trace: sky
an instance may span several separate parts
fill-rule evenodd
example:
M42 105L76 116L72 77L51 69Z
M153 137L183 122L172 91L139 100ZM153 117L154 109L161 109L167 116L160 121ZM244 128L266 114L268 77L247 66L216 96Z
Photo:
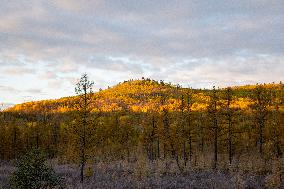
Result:
M204 88L209 88L214 85L221 86L275 82L284 81L284 0L153 0L149 1L135 0L62 0L58 1L34 0L0 0L0 102L9 103L21 103L26 101L56 98L75 95L75 84L83 73L87 73L95 85L95 90L107 88L125 80L144 77L174 83L178 83L185 87Z

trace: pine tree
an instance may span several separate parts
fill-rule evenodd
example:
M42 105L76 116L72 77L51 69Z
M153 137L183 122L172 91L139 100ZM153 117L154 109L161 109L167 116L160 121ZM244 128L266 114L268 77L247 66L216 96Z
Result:
M16 170L12 175L10 181L11 188L16 189L30 189L51 188L63 188L60 177L56 175L56 174L53 169L46 164L46 159L42 151L38 149L33 149L19 159L16 165Z
M79 81L76 85L75 91L78 96L79 94L79 100L76 106L80 116L80 124L81 128L79 129L80 149L80 174L82 184L84 181L84 170L87 158L86 154L86 150L87 144L86 145L87 134L88 120L90 112L90 103L92 102L92 98L91 98L93 93L92 89L94 82L89 80L87 74L83 74Z
M219 130L217 116L218 111L217 110L217 103L218 101L217 92L215 88L215 86L213 86L213 90L210 99L210 103L208 107L209 117L210 115L212 127L209 127L213 130L214 142L214 148L213 146L214 151L214 155L213 168L215 169L217 168L218 160L218 142Z
M269 107L271 104L271 92L265 88L261 85L258 85L254 90L252 95L251 97L254 103L252 106L252 109L254 113L256 121L256 125L258 126L259 138L258 136L259 146L259 152L263 157L263 147L265 142L265 138L264 134L265 124L267 117L269 113Z

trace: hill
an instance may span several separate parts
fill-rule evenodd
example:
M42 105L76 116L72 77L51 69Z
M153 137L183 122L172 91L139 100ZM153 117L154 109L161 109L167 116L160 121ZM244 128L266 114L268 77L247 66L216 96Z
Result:
M204 170L217 169L234 174L248 172L263 178L271 173L277 178L281 178L283 171L284 137L283 84L269 84L241 86L227 88L199 89L184 88L180 86L148 79L125 81L107 89L86 96L91 106L84 106L76 111L82 96L72 96L59 99L30 102L16 105L4 111L0 111L0 159L7 160L16 159L29 150L36 148L42 149L50 159L54 159L62 164L69 164L80 163L82 178L85 164L86 177L90 172L91 163L95 161L96 173L100 163L106 162L111 165L115 162L119 162L121 168L121 161L126 163L126 168L135 164L133 174L141 175L135 170L141 170L142 174L148 175L154 168L162 171L158 174L167 175L179 173L185 175L193 170ZM147 164L151 167L146 172L143 167ZM84 111L90 108L91 113Z
M161 111L164 107L171 111L178 111L183 102L190 98L192 104L191 109L193 111L201 111L205 110L209 102L211 90L205 89L199 89L183 88L180 86L148 79L144 79L140 80L133 80L125 81L107 89L98 91L92 95L93 102L92 107L92 112L132 111L136 112ZM76 109L75 106L78 102L78 96L71 96L58 99L27 102L22 104L18 104L8 109L7 111L18 112L41 112L62 113L72 111ZM259 86L270 91L274 94L283 98L283 83L277 84L272 83L270 84L257 85L235 86L231 87L233 92L234 99L233 104L234 107L242 109L247 109L252 103L250 96L255 89ZM223 88L218 90L221 100L226 90L227 89ZM280 105L280 109L283 110L283 101Z

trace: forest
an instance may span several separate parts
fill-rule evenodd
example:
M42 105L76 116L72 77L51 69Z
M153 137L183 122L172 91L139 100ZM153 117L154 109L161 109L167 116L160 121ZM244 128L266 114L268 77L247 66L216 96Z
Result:
M215 86L211 89L194 89L146 78L129 80L96 92L91 91L94 84L87 75L83 75L75 87L76 95L59 99L28 102L16 105L0 112L0 188L9 187L9 176L15 170L14 166L17 159L33 149L40 149L47 161L61 177L65 188L217 188L279 188L284 187L284 88L283 82L278 83L260 84L219 88Z

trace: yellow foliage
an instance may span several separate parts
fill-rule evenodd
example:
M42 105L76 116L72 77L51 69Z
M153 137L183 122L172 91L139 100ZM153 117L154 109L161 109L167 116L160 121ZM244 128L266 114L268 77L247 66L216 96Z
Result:
M147 79L145 80L132 80L121 83L113 87L98 92L93 95L93 102L91 105L91 112L107 112L122 111L127 109L136 112L161 111L166 108L169 111L181 111L182 102L181 101L181 95L183 95L184 101L183 106L186 106L187 94L191 92L190 100L191 104L190 109L192 111L205 111L210 101L210 96L207 90L193 90L186 88L181 88L177 90L176 86ZM46 100L34 102L29 102L17 105L9 109L9 111L24 112L28 113L33 112L40 112L63 113L75 110L74 104L79 100L78 96L71 97L67 97L55 100ZM231 106L237 109L247 110L253 104L247 95L234 96ZM255 89L257 85L249 85L245 86L232 87L233 91L241 93L243 91L247 91ZM261 86L265 88L277 91L283 91L283 84L266 84ZM278 110L283 111L284 107L281 103ZM220 103L224 103L224 100L220 99ZM184 111L187 108L183 107Z

